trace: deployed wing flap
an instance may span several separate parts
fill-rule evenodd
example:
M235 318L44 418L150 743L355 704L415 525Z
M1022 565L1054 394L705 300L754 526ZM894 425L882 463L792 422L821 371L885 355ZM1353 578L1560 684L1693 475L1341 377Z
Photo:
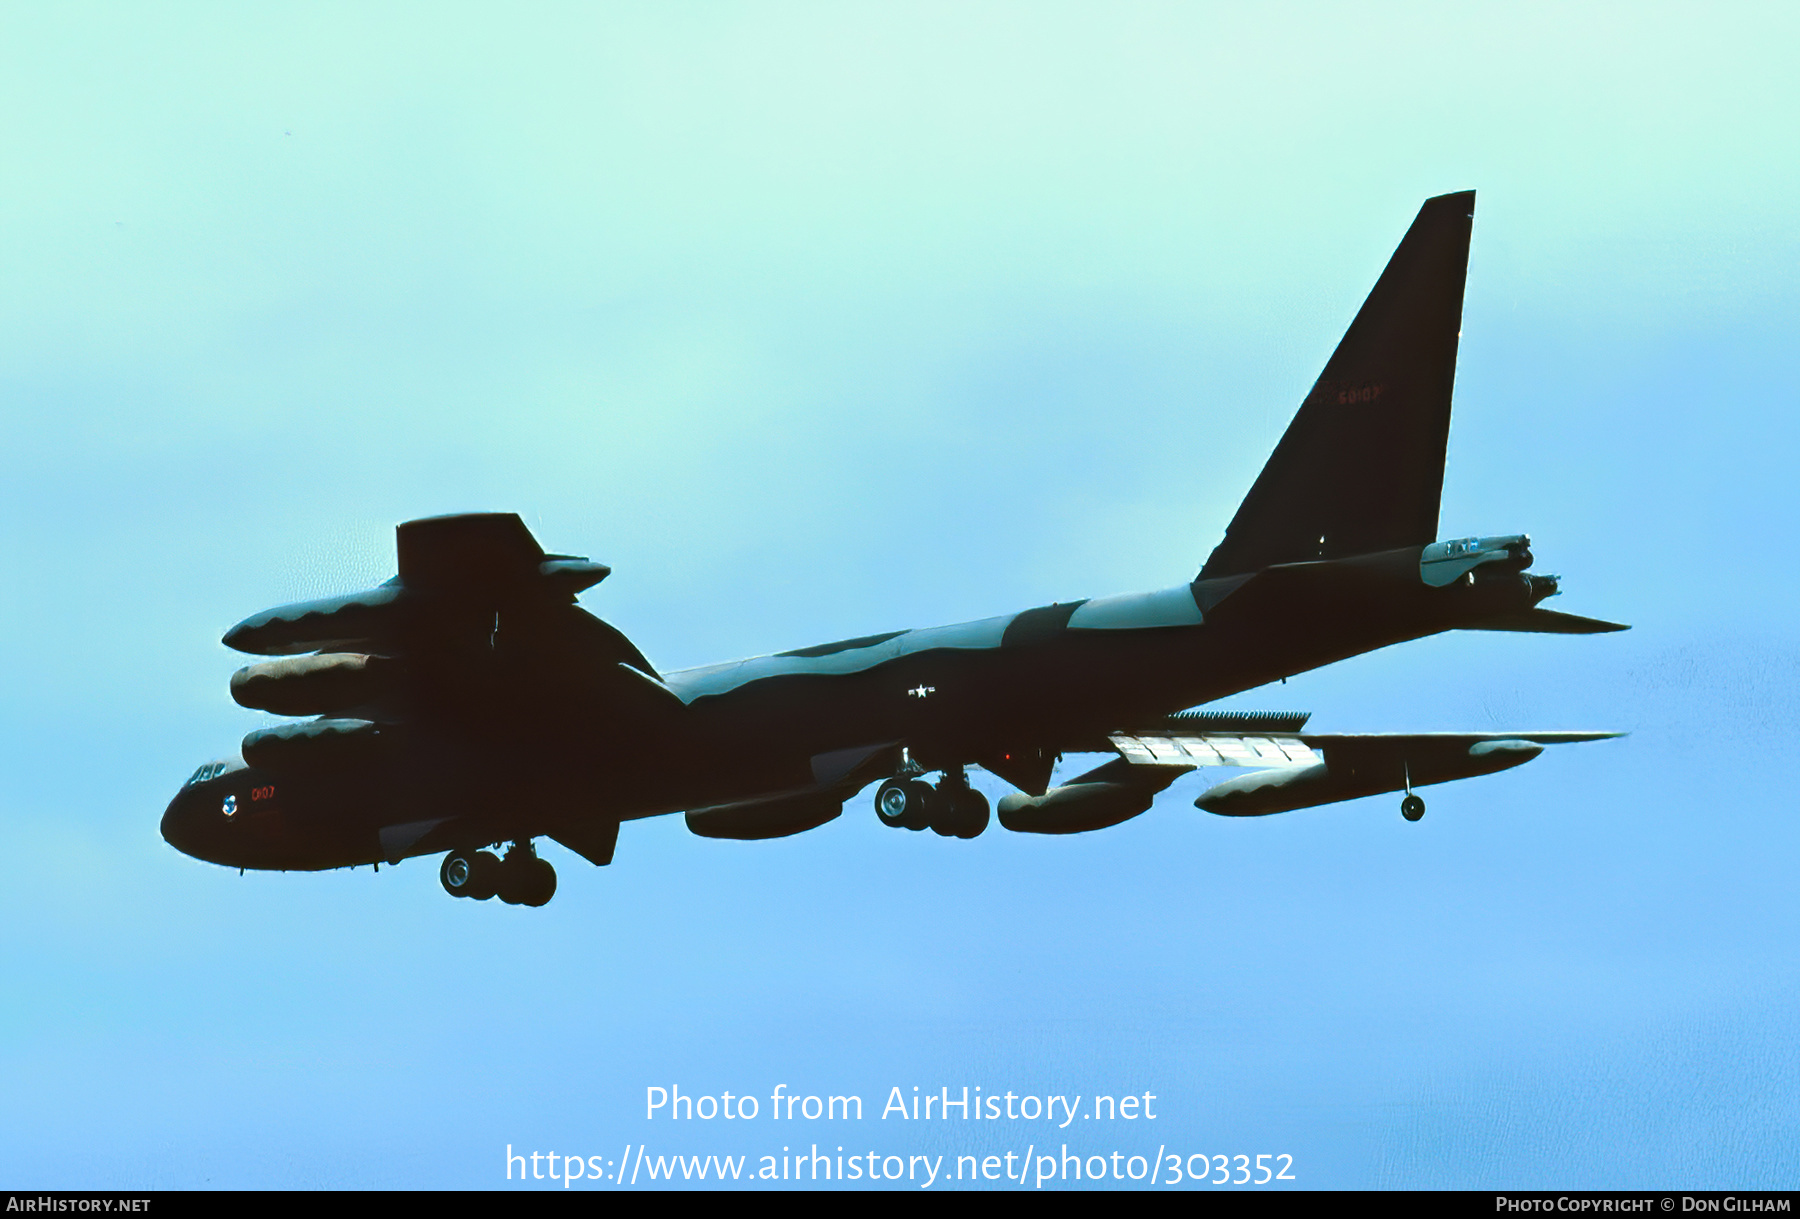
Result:
M1126 761L1135 765L1184 767L1188 769L1213 766L1262 768L1306 764L1318 760L1313 751L1300 737L1287 735L1248 735L1209 733L1152 733L1136 734L1114 733L1108 739Z

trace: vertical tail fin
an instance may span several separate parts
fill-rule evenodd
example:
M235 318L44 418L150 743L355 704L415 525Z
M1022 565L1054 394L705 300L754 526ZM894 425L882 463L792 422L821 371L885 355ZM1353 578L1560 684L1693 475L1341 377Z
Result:
M1274 564L1343 557L1435 541L1475 194L1471 190L1427 200L1199 575L1203 578L1253 572Z

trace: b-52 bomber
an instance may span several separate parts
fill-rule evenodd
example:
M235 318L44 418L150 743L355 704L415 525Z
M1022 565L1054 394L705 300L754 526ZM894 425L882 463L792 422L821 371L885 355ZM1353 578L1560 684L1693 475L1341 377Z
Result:
M661 672L620 632L578 606L576 596L610 574L605 564L543 551L516 514L472 514L412 520L397 527L398 575L374 590L270 609L232 627L223 642L264 659L231 678L237 703L295 720L249 733L237 759L200 766L161 819L165 840L191 856L240 869L323 870L442 853L441 884L453 895L537 906L551 899L557 878L532 841L547 836L599 866L612 860L621 822L676 812L701 837L763 840L816 828L840 816L848 797L875 783L874 812L885 826L971 839L989 826L989 802L966 778L977 765L1019 790L999 800L998 821L1012 832L1064 834L1104 829L1140 814L1180 775L1203 766L1239 768L1194 801L1217 815L1257 816L1398 791L1408 821L1425 811L1415 788L1516 767L1552 744L1612 737L1604 732L1315 734L1302 714L1185 710L1380 647L1456 629L1582 634L1626 628L1541 607L1558 578L1535 573L1526 535L1436 539L1474 192L1427 200L1197 577L1161 591L1061 602L959 625L892 631L685 671ZM1049 786L1060 756L1084 752L1114 755L1077 778Z

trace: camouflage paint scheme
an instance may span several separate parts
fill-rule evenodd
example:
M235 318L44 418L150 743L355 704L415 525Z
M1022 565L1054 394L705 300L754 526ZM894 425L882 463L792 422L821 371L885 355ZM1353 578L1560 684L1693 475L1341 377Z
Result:
M1047 834L1102 828L1140 812L1179 774L1227 754L1206 741L1250 741L1239 764L1269 767L1215 786L1196 802L1221 814L1262 814L1490 772L1527 761L1545 745L1608 733L1305 737L1299 717L1175 713L1363 652L1457 628L1584 634L1623 627L1538 608L1558 581L1535 573L1525 535L1435 540L1474 197L1471 191L1428 200L1198 577L1161 591L1063 602L972 622L889 633L662 674L622 634L575 604L576 594L607 577L605 565L543 551L514 514L476 514L409 521L398 528L399 576L374 591L269 610L234 626L225 643L273 659L239 671L231 686L241 704L306 719L249 734L240 760L203 765L166 810L163 836L186 853L231 867L304 870L334 868L550 836L598 864L610 861L620 822L684 810L696 834L759 839L801 831L838 816L845 798L875 780L982 766L1022 790L1000 802L1002 826ZM1084 750L1118 755L1094 772L1047 792L1057 756Z

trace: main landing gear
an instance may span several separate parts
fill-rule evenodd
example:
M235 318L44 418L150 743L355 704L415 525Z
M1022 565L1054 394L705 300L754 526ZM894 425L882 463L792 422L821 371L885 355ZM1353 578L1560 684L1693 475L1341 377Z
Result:
M555 893L557 881L554 869L550 863L537 856L527 840L512 844L503 860L487 850L453 850L444 859L440 869L440 880L445 890L453 896L485 900L497 896L504 902L537 907L546 904Z
M953 770L936 787L917 778L897 777L882 784L875 797L876 814L885 826L915 830L931 829L939 835L970 839L982 833L989 823L990 809L986 797L969 787L962 770Z

